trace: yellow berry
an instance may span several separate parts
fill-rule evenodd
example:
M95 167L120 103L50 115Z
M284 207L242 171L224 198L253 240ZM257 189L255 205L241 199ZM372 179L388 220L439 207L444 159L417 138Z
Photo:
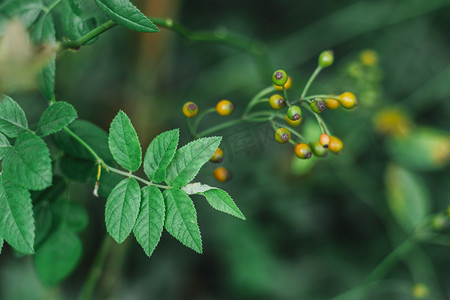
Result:
M290 76L289 75L287 81L284 85L284 87L286 90L291 88L292 84L292 81ZM279 86L274 84L273 86L278 90L281 91L283 91L283 86Z
M282 144L286 143L290 140L291 136L291 134L289 130L285 128L279 128L275 133L275 138L277 142Z
M413 296L418 299L423 299L427 298L429 294L429 290L427 286L423 283L418 283L413 286L412 291Z
M186 102L183 107L183 114L187 117L194 117L198 112L198 106L193 102Z
M278 110L284 107L285 106L285 102L283 97L281 95L275 94L270 97L269 102L270 105L273 109Z
M214 154L210 159L210 162L219 163L223 161L223 151L220 147L218 148L217 148Z
M233 112L234 108L234 105L228 100L222 100L218 102L216 106L216 110L220 115L225 116L229 115Z
M374 66L378 61L378 54L373 50L364 50L360 55L360 60L363 65L370 67L370 66Z
M331 152L335 153L339 153L343 148L343 144L341 140L339 138L332 136L329 139L329 144L328 148Z
M303 118L302 116L299 120L293 121L295 120L290 120L286 114L285 119L286 123L287 123L292 126L296 126L294 127L301 125L302 121L303 123Z
M349 92L346 92L339 95L339 101L340 103L343 107L348 109L353 108L356 104L357 106L357 101L356 97L353 93Z
M330 108L328 109L334 110L338 108L340 104L339 105L339 101L331 98L329 98L325 99L325 100L327 108Z

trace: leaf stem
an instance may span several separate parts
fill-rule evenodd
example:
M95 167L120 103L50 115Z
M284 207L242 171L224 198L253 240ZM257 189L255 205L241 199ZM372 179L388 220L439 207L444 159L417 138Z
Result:
M270 93L274 92L276 90L274 86L270 86L262 90L253 97L249 102L243 114L243 116L246 116L249 112L253 106L257 104L259 99L265 96Z
M208 114L216 111L216 109L214 108L210 108L203 111L198 115L194 121L193 126L194 131L196 131L198 128L200 122L203 118L204 116Z
M291 107L291 105L288 99L287 91L284 85L283 86L283 93L285 101L288 107Z
M189 131L192 137L192 138L197 139L199 137L192 125L192 124L188 117L185 117L186 123Z
M88 152L92 154L96 161L101 163L104 164L104 162L92 148L83 140L71 130L67 127L62 128L67 132L83 146Z
M306 95L307 91L308 91L310 86L322 69L322 67L318 66L317 67L309 79L304 88L300 98L303 99Z
M328 128L326 124L322 118L319 114L314 112L309 106L304 103L302 103L302 107L303 106L310 112L314 115L320 128L323 133L324 131L327 135L331 135L331 133Z
M109 20L95 28L78 39L74 41L70 40L64 41L61 44L61 50L63 50L72 49L77 50L88 42L102 33L110 29L116 25L113 21Z

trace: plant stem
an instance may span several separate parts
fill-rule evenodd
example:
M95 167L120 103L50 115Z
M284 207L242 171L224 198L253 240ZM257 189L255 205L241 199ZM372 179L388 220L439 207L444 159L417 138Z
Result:
M210 108L205 110L198 115L194 121L193 126L193 130L196 132L198 128L200 122L204 116L208 114L216 111L216 109L214 108Z
M249 112L253 106L257 104L259 99L276 90L275 87L271 86L268 87L262 90L251 99L248 104L243 114L243 116L246 116Z
M217 131L222 130L237 124L244 121L244 119L240 118L238 119L230 120L230 121L220 124L210 128L203 131L198 134L198 137L203 137L211 134Z
M199 134L198 136L197 134L193 127L191 122L190 121L188 117L185 117L186 123L189 131L192 137L192 138L196 139L199 138Z
M106 260L111 244L111 239L108 234L106 234L101 245L99 250L96 256L88 277L85 281L81 290L81 292L78 298L80 300L91 300L93 292L102 272L103 266Z
M326 124L323 120L321 116L313 111L312 110L309 106L304 103L301 105L303 106L310 112L314 115L322 132L324 132L328 135L332 135L331 134Z
M309 79L304 88L300 98L303 99L306 95L307 91L308 91L310 86L314 80L320 72L322 69L322 67L318 66L317 67Z
M288 107L291 107L291 105L288 99L287 91L285 87L284 86L283 84L283 93L285 101Z
M305 100L317 98L329 98L337 100L340 100L340 98L335 95L312 95L310 96L301 98Z
M133 178L147 185L153 185L163 189L167 189L170 188L169 186L157 184L150 181L148 181L140 177L135 175L130 172L126 172L115 168L110 166L104 162L104 161L87 143L76 134L67 127L64 127L64 130L67 132L76 140L86 149L89 151L98 163L102 165L106 170L113 172L126 177Z
M61 50L63 50L72 49L77 50L88 42L102 33L110 29L116 25L113 21L109 20L95 28L78 39L74 41L69 40L61 43Z

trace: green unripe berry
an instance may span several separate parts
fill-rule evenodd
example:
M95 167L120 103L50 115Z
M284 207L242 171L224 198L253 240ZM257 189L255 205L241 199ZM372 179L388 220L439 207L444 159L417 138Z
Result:
M282 86L287 83L288 77L285 71L280 69L281 70L277 70L274 72L272 77L273 83L274 84L278 86Z
M302 112L300 107L298 106L292 106L288 109L287 114L287 116L290 120L295 121L299 120L302 116Z
M275 94L270 97L269 102L270 105L273 109L278 110L284 107L285 106L285 102L284 98L281 95Z
M289 130L285 128L279 128L275 133L275 138L277 142L282 144L286 143L290 140L291 136L291 134Z
M333 51L329 50L325 51L323 51L320 55L318 61L318 65L323 68L328 67L332 65L334 61L334 55Z
M313 101L310 104L311 109L316 113L320 113L325 110L326 106L326 102L320 99L317 99Z
M312 151L312 152L315 156L320 157L326 157L328 153L328 151L319 143L321 142L314 142L310 144Z

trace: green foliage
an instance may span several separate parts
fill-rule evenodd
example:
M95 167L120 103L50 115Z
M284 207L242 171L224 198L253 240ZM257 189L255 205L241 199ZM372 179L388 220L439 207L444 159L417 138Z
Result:
M4 174L5 178L14 183L30 190L41 190L51 185L52 179L52 166L49 151L44 141L34 134L26 132L20 135L17 139L13 147L4 158L3 165Z
M0 132L8 137L13 138L28 130L28 123L26 118L25 113L19 105L11 98L7 96L1 96L0 103Z
M227 192L217 188L213 188L202 193L201 194L205 196L208 202L211 206L217 210L231 215L243 220L247 219L245 217L232 199Z
M66 34L68 38L75 40L80 38L86 34L90 31L95 28L96 24L95 19L91 18L86 20L83 18L82 11L78 3L76 3L72 0L63 1L62 6L62 15L63 27Z
M392 213L400 225L408 232L413 231L417 226L423 222L429 213L430 200L426 187L416 175L400 167L391 164L388 168L386 175L386 186L388 199L388 203Z
M140 32L159 32L159 29L141 12L128 0L95 0L97 5L104 14L108 16L111 20L120 25L132 30Z
M159 242L163 230L165 217L165 205L163 196L159 188L152 186L147 186L142 189L142 202L138 217L134 226L133 231L137 241L142 247L147 255L150 257Z
M199 253L202 253L202 242L199 228L197 222L197 217L195 208L193 202L185 192L177 188L171 188L164 191L164 196L166 211L166 217L164 226L169 233L183 244Z
M106 229L113 238L120 244L126 239L131 232L133 228L139 213L139 209L141 200L140 189L138 182L132 178L127 178L120 182L111 192L106 203L105 214Z
M55 85L56 59L56 54L53 54L50 60L47 65L42 68L38 74L37 80L39 88L43 96L48 100L54 99ZM44 16L38 19L37 23L34 25L32 35L33 39L36 44L51 44L55 43L55 28L52 14L44 14Z
M145 173L149 179L153 182L158 183L162 181L166 178L166 169L169 164L173 158L175 154L178 145L179 137L179 129L174 129L174 130L163 132L153 139L148 148L144 160L144 169Z
M19 20L24 23L27 27L33 24L38 17L42 10L43 5L41 0L7 0L0 5L0 14L7 15L5 16L13 17Z
M128 117L122 110L118 113L111 123L108 141L109 147L114 158L119 165L132 172L136 171L140 167L142 160L142 153L138 137L134 128L131 123L130 119Z
M210 137L208 138L202 138L189 143L178 150L175 154L173 159L167 168L167 175L166 182L173 187L181 187L187 184L195 177L202 166L212 157L219 145L222 137Z
M18 251L25 254L34 254L34 249L35 227L33 215L32 204L29 191L10 182L1 175L0 180L0 236L10 245Z
M66 228L62 227L53 233L42 245L36 252L35 259L34 258L36 270L40 278L44 283L51 284L57 283L63 279L75 268L81 257L82 251L82 245L80 239L71 231Z
M66 102L60 101L53 104L46 109L42 115L39 121L37 131L36 129L36 134L44 137L59 131L71 123L75 119L77 118L77 113L74 107L70 104Z
M8 153L11 148L10 142L9 141L4 135L0 133L0 159L3 159L6 154Z

